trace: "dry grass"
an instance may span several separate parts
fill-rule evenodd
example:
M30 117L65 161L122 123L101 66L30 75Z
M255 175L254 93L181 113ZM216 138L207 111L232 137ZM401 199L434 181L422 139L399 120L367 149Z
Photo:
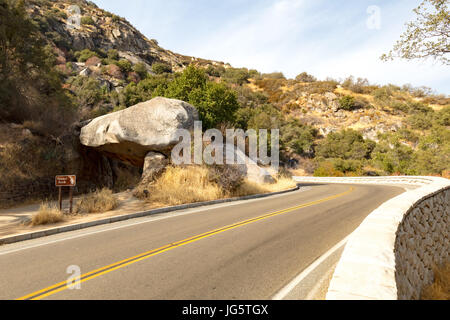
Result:
M65 220L63 213L55 206L53 206L47 203L43 203L40 207L39 211L37 213L32 216L31 225L34 226L44 225L57 223Z
M421 300L450 300L450 261L447 261L444 265L434 268L434 279L435 277L434 283L424 289L421 296Z
M168 167L164 173L149 189L149 195L148 200L152 202L161 203L167 205L178 205L188 203L200 202L219 199L223 197L223 193L220 187L209 179L209 170L204 167L190 166L192 167Z
M83 196L78 202L76 206L74 211L79 214L98 213L102 213L113 210L118 207L119 202L118 201L111 190L104 188L105 189L95 191L95 192Z
M34 136L23 126L17 125L13 127L9 125L0 124L0 185L4 187L14 186L19 181L30 181L44 177L54 176L64 170L63 156L64 152L63 148L50 138L46 138L38 136ZM26 123L31 127L33 123Z
M258 184L250 182L246 180L238 187L232 191L226 191L218 184L211 180L210 172L207 167L195 166L187 167L168 167L164 174L155 182L147 188L148 195L143 194L146 192L141 187L137 192L138 197L145 198L149 202L159 205L177 205L191 203L208 201L257 194L263 194L285 190L296 187L295 183L292 179L286 178L280 178L276 184Z

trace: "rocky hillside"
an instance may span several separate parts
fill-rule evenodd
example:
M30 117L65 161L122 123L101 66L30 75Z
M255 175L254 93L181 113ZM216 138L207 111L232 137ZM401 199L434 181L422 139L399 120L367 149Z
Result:
M193 62L201 64L224 64L181 55L161 48L155 39L148 39L127 21L123 18L99 8L93 2L82 0L66 0L62 1L40 0L26 0L27 9L32 19L37 22L41 31L46 37L50 41L61 50L59 60L61 64L71 59L74 52L88 49L93 51L106 53L112 49L117 49L120 57L127 59L133 63L144 63L150 72L152 63L159 62L169 65L173 71L178 71ZM79 7L79 11L74 6Z

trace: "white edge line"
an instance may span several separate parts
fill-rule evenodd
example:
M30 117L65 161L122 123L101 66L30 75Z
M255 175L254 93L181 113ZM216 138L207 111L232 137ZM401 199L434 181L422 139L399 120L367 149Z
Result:
M38 247L75 239L96 234L134 226L142 224L164 220L192 214L219 208L235 206L246 203L255 202L270 198L269 196L265 198L245 200L241 200L236 202L217 204L207 207L185 209L182 211L161 213L165 216L151 216L136 218L135 219L146 219L145 220L132 223L127 223L134 219L121 221L117 222L126 224L114 227L109 227L113 224L108 224L96 226L94 227L102 227L105 229L89 232L88 233L89 228L70 231L71 232L82 232L82 233L70 237L66 237L36 244L22 247L5 251L0 251L0 256ZM310 187L300 189L294 192L301 192L310 191L312 187ZM285 194L271 196L274 197L278 197L287 196ZM69 232L52 235L55 236L65 234ZM30 241L42 239L41 238L27 240ZM22 241L17 243L23 243Z
M329 257L337 251L346 244L348 240L351 235L350 235L336 245L319 258L303 271L287 285L276 294L274 296L271 300L282 300L302 281L313 271L320 265Z
M305 300L314 300L314 298L316 298L319 293L320 290L323 286L326 281L333 275L338 263L337 261L330 269L327 273L325 273L307 295L305 298Z

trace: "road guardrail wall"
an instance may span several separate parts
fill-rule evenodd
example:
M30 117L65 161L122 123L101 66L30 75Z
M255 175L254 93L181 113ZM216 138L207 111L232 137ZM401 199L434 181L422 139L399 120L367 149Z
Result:
M408 191L386 202L369 215L350 237L330 283L327 295L327 300L354 300L358 299L379 300L402 300L419 299L422 289L434 281L433 267L449 260L450 242L450 223L449 219L450 207L450 180L436 177L389 177L333 178L295 177L296 181L308 183L373 184L381 185L408 186Z

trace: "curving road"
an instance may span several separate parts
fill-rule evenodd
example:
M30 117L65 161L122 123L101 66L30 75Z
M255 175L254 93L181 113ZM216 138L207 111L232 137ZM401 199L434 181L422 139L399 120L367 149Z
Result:
M0 247L0 299L226 299L271 299L304 270L354 231L371 212L384 202L404 192L403 188L363 185L314 185L304 186L299 191L267 198L212 206L159 215L76 231ZM317 283L325 278L339 257L336 252L286 295L286 299L301 299L317 289ZM69 277L79 270L81 274L80 288L69 289L66 284Z

